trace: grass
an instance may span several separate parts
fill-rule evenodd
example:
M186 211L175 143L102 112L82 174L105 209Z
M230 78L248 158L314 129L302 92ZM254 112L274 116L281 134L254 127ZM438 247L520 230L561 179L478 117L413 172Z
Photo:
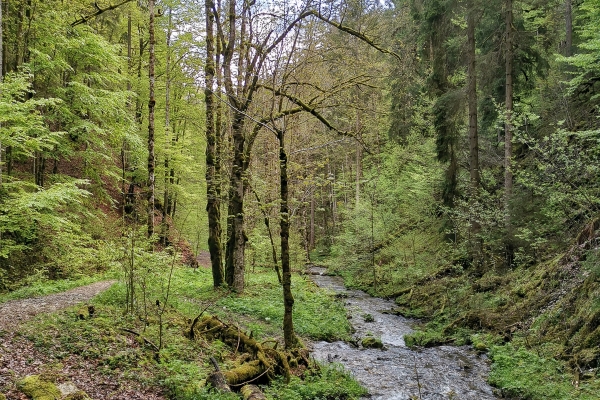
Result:
M35 344L36 348L48 357L51 363L61 363L76 357L89 368L103 375L127 378L145 386L159 387L171 398L181 400L238 398L237 395L219 395L207 390L203 381L213 369L207 359L212 355L223 369L232 368L238 364L237 356L231 348L220 341L208 342L202 338L193 342L183 335L191 320L202 312L219 316L223 321L241 326L245 330L251 330L258 341L275 339L281 342L283 309L281 288L273 271L258 269L256 273L248 274L246 289L243 295L235 295L223 289L213 290L210 270L175 267L173 271L168 305L163 316L163 346L157 363L153 349L140 338L144 337L155 345L159 344L159 317L154 301L165 302L169 268L157 262L155 269L150 262L148 269L140 268L136 281L138 301L136 316L124 315L126 287L121 281L91 300L96 311L93 317L86 321L77 320L77 306L52 314L42 314L25 324L20 332ZM293 292L295 297L294 320L297 334L308 339L336 339L349 337L349 327L344 307L330 294L317 288L313 283L301 276L293 276ZM295 376L289 386L278 380L266 390L270 399L357 399L365 391L338 367L320 367L300 378ZM38 293L59 291L60 284L55 283L46 289L36 289ZM140 332L139 337L122 329ZM142 297L142 286L147 288ZM145 308L141 298L146 298Z
M395 298L398 314L422 319L415 332L404 337L408 346L433 346L442 344L473 345L478 352L489 352L493 362L489 381L508 397L523 399L597 399L600 392L600 284L598 277L598 257L596 248L573 247L562 254L548 255L535 265L525 264L509 268L491 262L484 272L475 270L436 240L432 232L423 232L411 241L410 235L400 236L377 253L374 261L355 258L350 251L333 255L327 262L349 285L378 296Z
M492 346L490 356L493 362L489 379L490 383L501 388L504 397L535 400L558 399L573 399L590 400L597 399L600 392L600 386L598 382L593 380L587 381L580 381L571 374L566 363L555 359L542 357L531 350L510 343L502 346Z

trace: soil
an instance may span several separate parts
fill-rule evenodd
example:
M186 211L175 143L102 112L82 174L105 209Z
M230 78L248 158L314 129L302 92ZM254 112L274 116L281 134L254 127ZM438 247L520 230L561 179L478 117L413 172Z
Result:
M4 394L10 400L24 400L28 398L17 390L15 382L28 375L52 375L58 383L71 382L84 391L93 399L130 400L161 400L165 398L157 387L144 387L138 382L123 375L118 376L101 374L92 361L77 355L70 355L57 364L55 360L50 359L36 349L33 342L22 336L18 331L19 325L38 314L55 312L89 300L112 285L116 281L103 281L56 294L28 299L11 301L0 305L0 394Z
M211 264L210 253L206 251L200 251L200 252L197 257L197 261L199 266L206 268L210 268Z

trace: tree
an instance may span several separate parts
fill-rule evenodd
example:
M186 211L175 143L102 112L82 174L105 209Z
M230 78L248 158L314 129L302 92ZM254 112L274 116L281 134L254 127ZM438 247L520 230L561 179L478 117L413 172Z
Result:
M1 0L0 1L0 84L3 79L3 68L4 64L3 57L4 48L3 33L2 26L3 22L2 13L3 5ZM2 182L3 164L2 157L2 143L0 140L0 188L1 190Z
M211 259L213 283L216 288L224 283L222 267L221 236L220 194L219 192L220 178L217 173L217 165L219 161L217 155L217 134L215 124L216 109L214 102L216 97L214 93L215 87L214 77L215 73L214 32L214 0L205 0L206 26L206 48L205 81L206 127L206 166L207 200L206 210L208 214L208 245Z
M155 190L155 156L154 152L155 120L154 112L156 103L155 96L155 23L154 0L149 0L148 4L149 12L149 60L148 69L149 81L148 120L148 157L147 206L147 215L148 237L152 236L154 232L154 212Z
M504 189L505 193L504 208L507 229L510 230L510 202L512 197L513 185L512 157L513 153L512 147L513 135L513 122L512 124L513 112L513 5L512 0L505 0L505 74L506 78L505 83L505 130L504 145L505 149L504 162Z

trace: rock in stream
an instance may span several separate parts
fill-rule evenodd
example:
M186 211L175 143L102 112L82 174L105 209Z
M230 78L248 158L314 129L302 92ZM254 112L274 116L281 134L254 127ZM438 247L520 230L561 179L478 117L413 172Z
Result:
M317 361L339 363L349 370L352 374L369 392L369 398L374 400L449 399L485 400L496 399L492 387L486 383L486 377L489 371L488 359L483 355L479 355L466 346L459 347L443 346L413 350L406 347L403 339L404 335L412 332L411 324L415 322L403 317L382 313L393 308L394 302L372 297L362 291L345 289L341 278L323 275L325 268L312 267L310 271L312 280L319 286L336 292L345 302L351 323L355 331L353 335L354 342L358 344L366 337L380 338L385 348L364 348L343 342L318 342L313 345L313 356Z

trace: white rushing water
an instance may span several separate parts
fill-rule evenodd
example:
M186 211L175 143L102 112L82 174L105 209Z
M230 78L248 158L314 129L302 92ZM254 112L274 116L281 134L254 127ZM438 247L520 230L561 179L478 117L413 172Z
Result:
M483 355L478 355L466 346L459 347L443 346L413 350L406 347L403 336L412 332L411 325L414 321L384 312L393 309L394 302L372 297L360 290L347 290L340 278L322 275L325 270L314 266L311 270L313 280L318 286L329 289L337 293L345 303L352 326L355 331L353 335L354 345L343 342L318 342L313 345L313 357L322 362L332 362L342 364L369 392L369 398L373 400L448 399L484 400L495 399L493 388L486 383L486 377L489 371L488 359ZM384 349L365 349L358 345L365 336L379 337L384 345Z

